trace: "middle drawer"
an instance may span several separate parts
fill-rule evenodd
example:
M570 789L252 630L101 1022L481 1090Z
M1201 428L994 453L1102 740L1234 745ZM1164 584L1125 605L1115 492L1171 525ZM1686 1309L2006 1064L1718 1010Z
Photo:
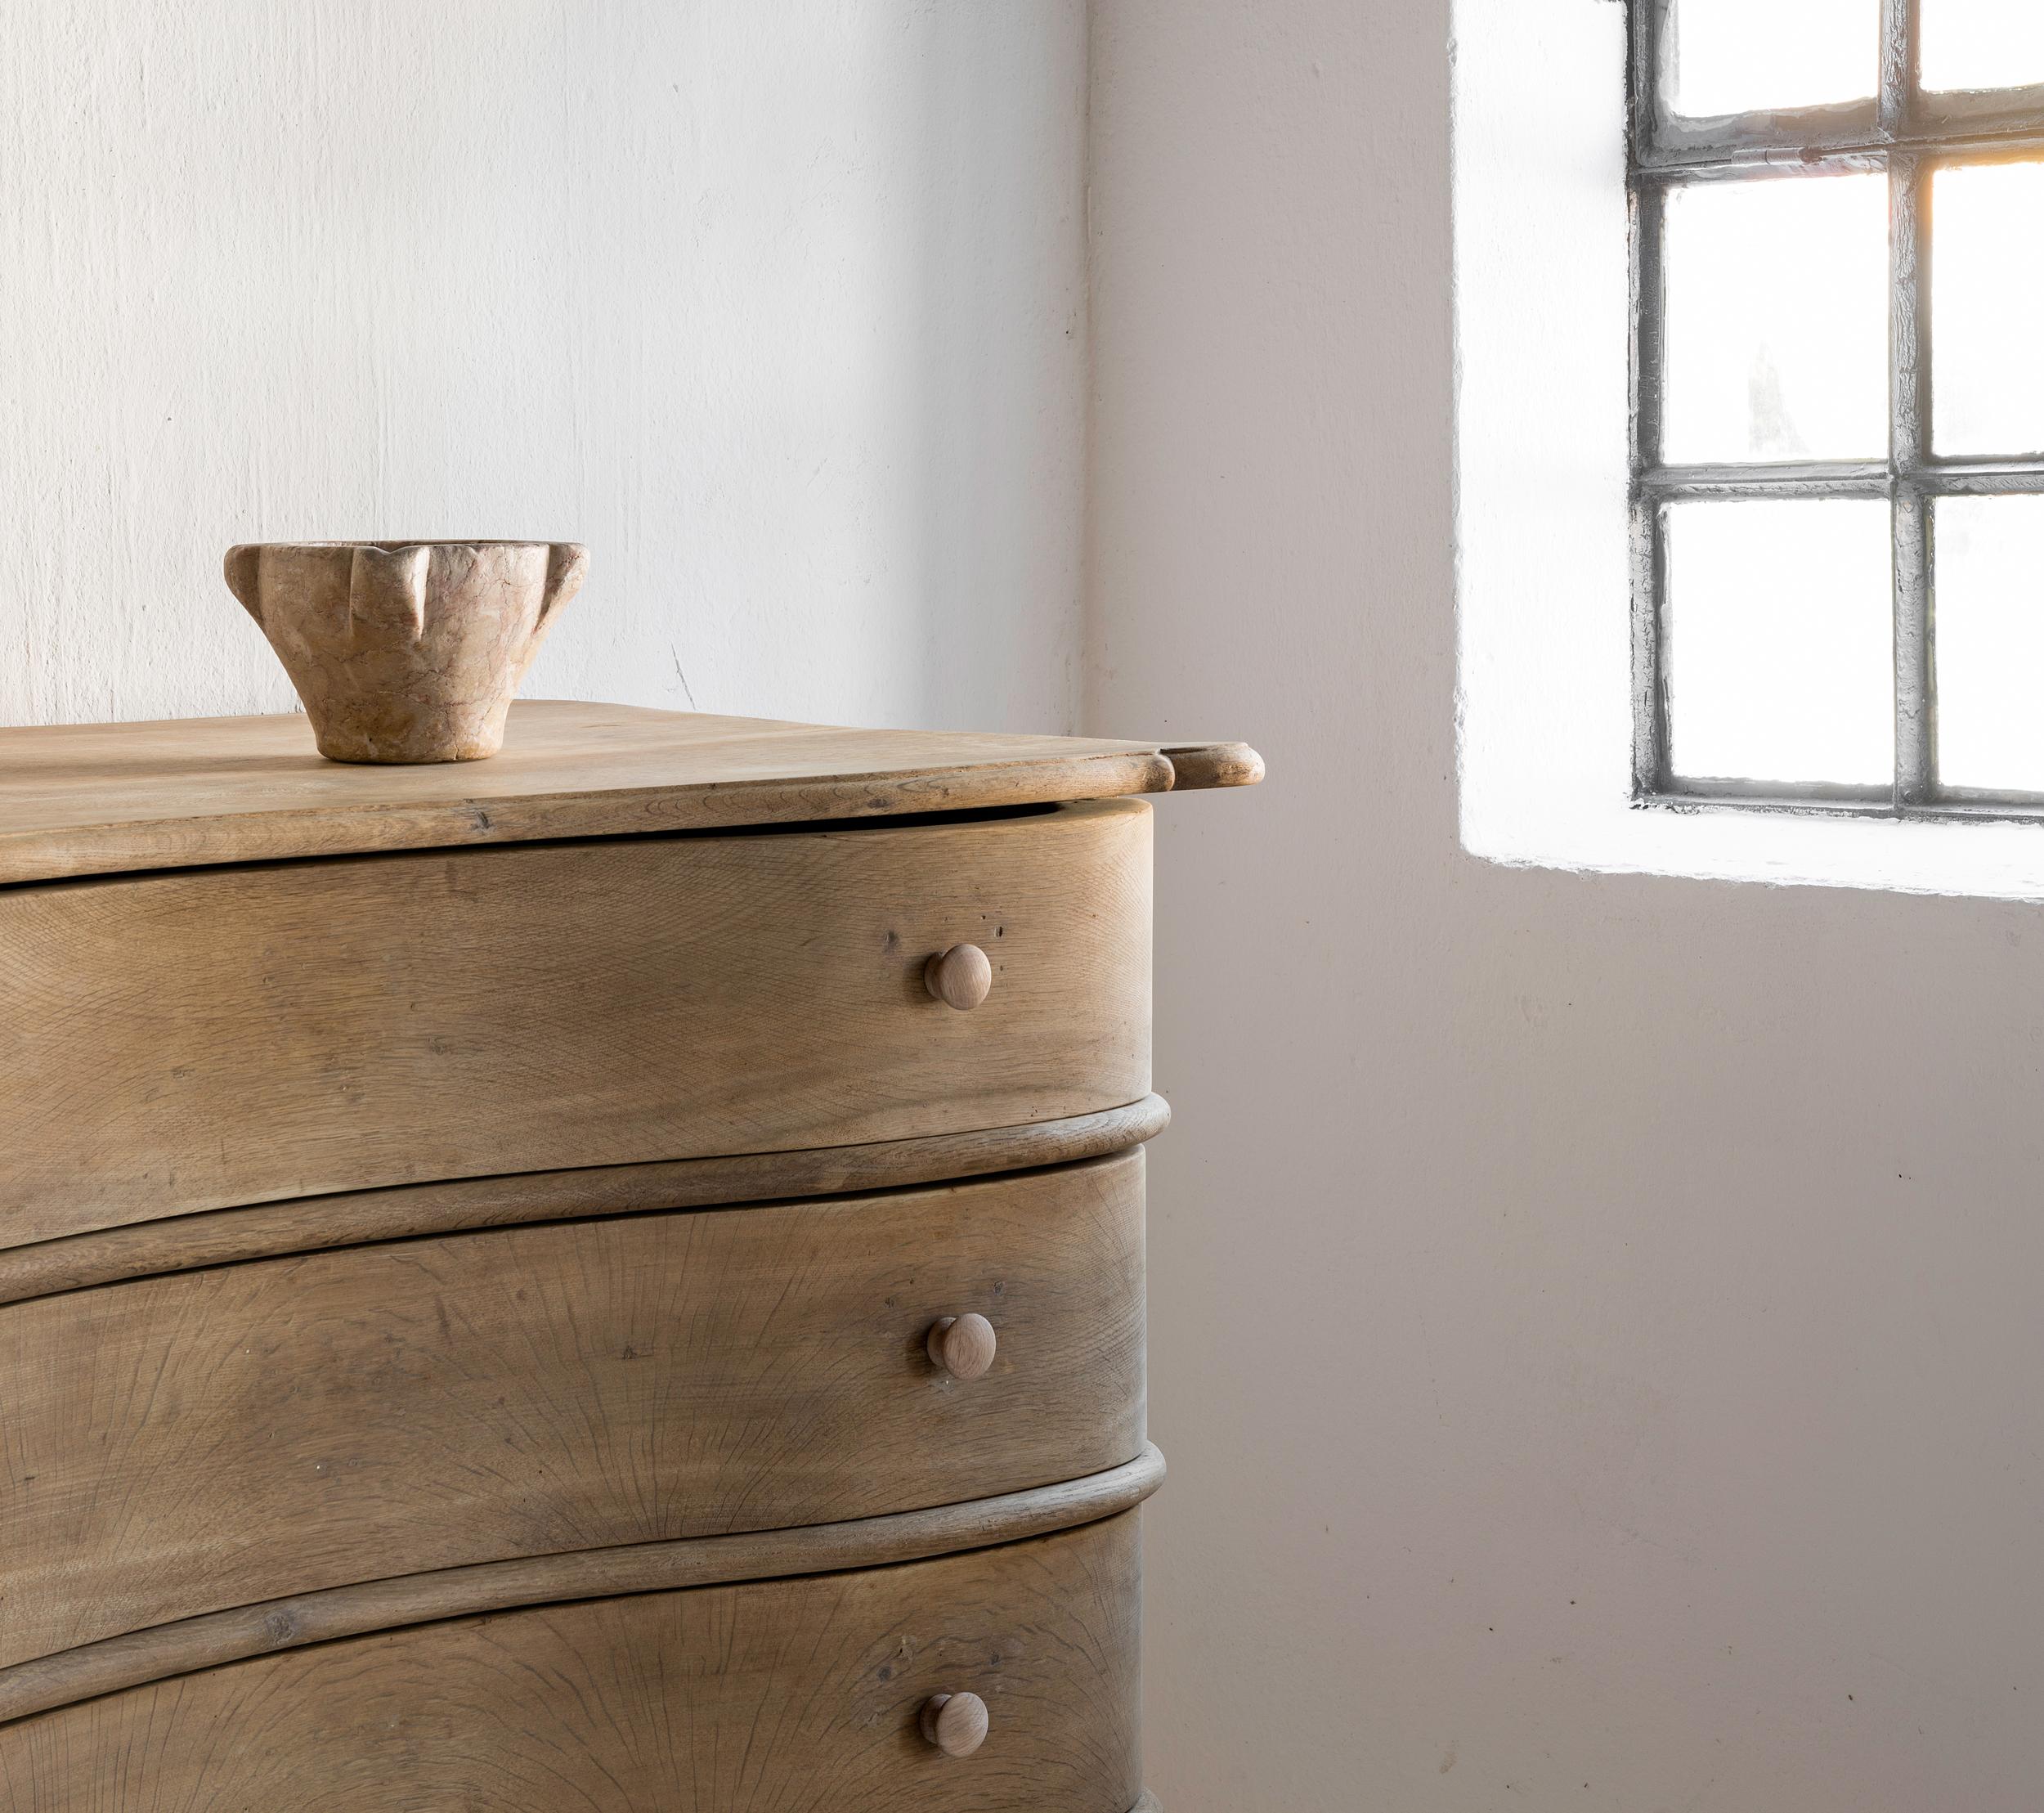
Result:
M1128 1461L1144 1441L1141 1151L962 1185L815 1202L545 1224L354 1248L128 1282L0 1308L0 1524L8 1543L0 1667L178 1618L369 1579L509 1557L821 1522L943 1505L1082 1476ZM968 1381L932 1362L925 1341L939 1318L973 1313L993 1325L992 1366Z

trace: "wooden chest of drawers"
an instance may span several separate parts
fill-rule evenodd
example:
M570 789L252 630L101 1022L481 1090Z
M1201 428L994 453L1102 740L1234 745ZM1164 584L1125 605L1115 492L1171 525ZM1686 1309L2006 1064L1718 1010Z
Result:
M296 719L0 732L0 1810L455 1808L1126 1813L1138 1803L1136 1506L1162 1477L1144 1431L1141 1145L1166 1118L1149 1087L1150 808L1130 794L1257 779L1245 749L838 731L584 706L525 705L495 762L460 769L347 770L319 761Z

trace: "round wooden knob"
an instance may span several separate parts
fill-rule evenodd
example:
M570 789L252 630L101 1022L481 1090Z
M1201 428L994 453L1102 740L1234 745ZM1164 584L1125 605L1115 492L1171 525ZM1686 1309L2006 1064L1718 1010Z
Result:
M989 1714L984 1701L975 1694L967 1692L953 1694L938 1694L924 1704L919 1718L923 1738L947 1755L963 1757L975 1752L984 1742L989 1730Z
M959 944L929 959L925 966L925 982L930 994L959 1011L970 1011L985 1002L992 987L993 967L983 949L971 944Z
M994 1326L981 1315L970 1313L959 1317L944 1317L932 1326L926 1341L931 1362L958 1380L971 1381L988 1373L996 1356L997 1340Z

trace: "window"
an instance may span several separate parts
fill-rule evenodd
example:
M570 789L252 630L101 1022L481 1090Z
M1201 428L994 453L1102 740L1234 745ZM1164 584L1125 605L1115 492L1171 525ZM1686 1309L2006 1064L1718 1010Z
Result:
M1638 801L1691 806L1709 802L1894 818L2044 817L2044 0L1629 0L1631 359L1632 788Z
M1869 0L1702 0L1695 22L1660 7L1640 25L1660 37L1687 24L1706 32L1665 89L1642 79L1635 0L1452 0L1454 111L1455 742L1459 841L1471 855L1503 864L2044 900L2044 487L2009 426L2037 418L2044 333L2025 329L2044 293L2029 265L2044 244L2039 207L1995 183L2033 183L2044 157L2044 0L1923 0L1916 18ZM1718 321L1742 335L1729 386L1661 394L1664 440L1652 465L1634 469L1632 195L1701 204L1664 247L1664 341ZM1901 286L1889 254L1889 156L1916 164L1919 281L1907 321L1930 328L1916 460L1891 466L1889 319ZM1894 568L1898 496L1925 527L1918 727L1896 734ZM1670 786L1640 786L1637 699L1657 693L1664 657L1675 686L1657 722ZM1634 610L1634 536L1651 479L1661 482L1647 541L1652 618ZM1926 797L1895 800L1898 754L1916 743L1935 759ZM1776 210L1762 245L1750 231L1710 213L1741 201ZM1831 463L1840 482L1799 494L1794 482ZM1814 195L1829 217L1813 228L1792 212ZM1755 339L1773 367L1753 391ZM1726 487L1678 487L1703 469ZM1673 634L1659 639L1661 578Z

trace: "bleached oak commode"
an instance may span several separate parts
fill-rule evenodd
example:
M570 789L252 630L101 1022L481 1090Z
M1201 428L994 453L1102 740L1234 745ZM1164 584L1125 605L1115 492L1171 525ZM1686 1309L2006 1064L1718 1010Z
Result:
M504 755L481 765L351 769L320 761L298 717L0 731L0 1806L12 1813L329 1809L640 1809L685 1813L1125 1813L1139 1805L1137 1514L1163 1470L1145 1438L1142 1144L1167 1119L1150 1085L1150 808L1132 795L1254 782L1262 765L1243 747L858 731L551 702L515 707Z

